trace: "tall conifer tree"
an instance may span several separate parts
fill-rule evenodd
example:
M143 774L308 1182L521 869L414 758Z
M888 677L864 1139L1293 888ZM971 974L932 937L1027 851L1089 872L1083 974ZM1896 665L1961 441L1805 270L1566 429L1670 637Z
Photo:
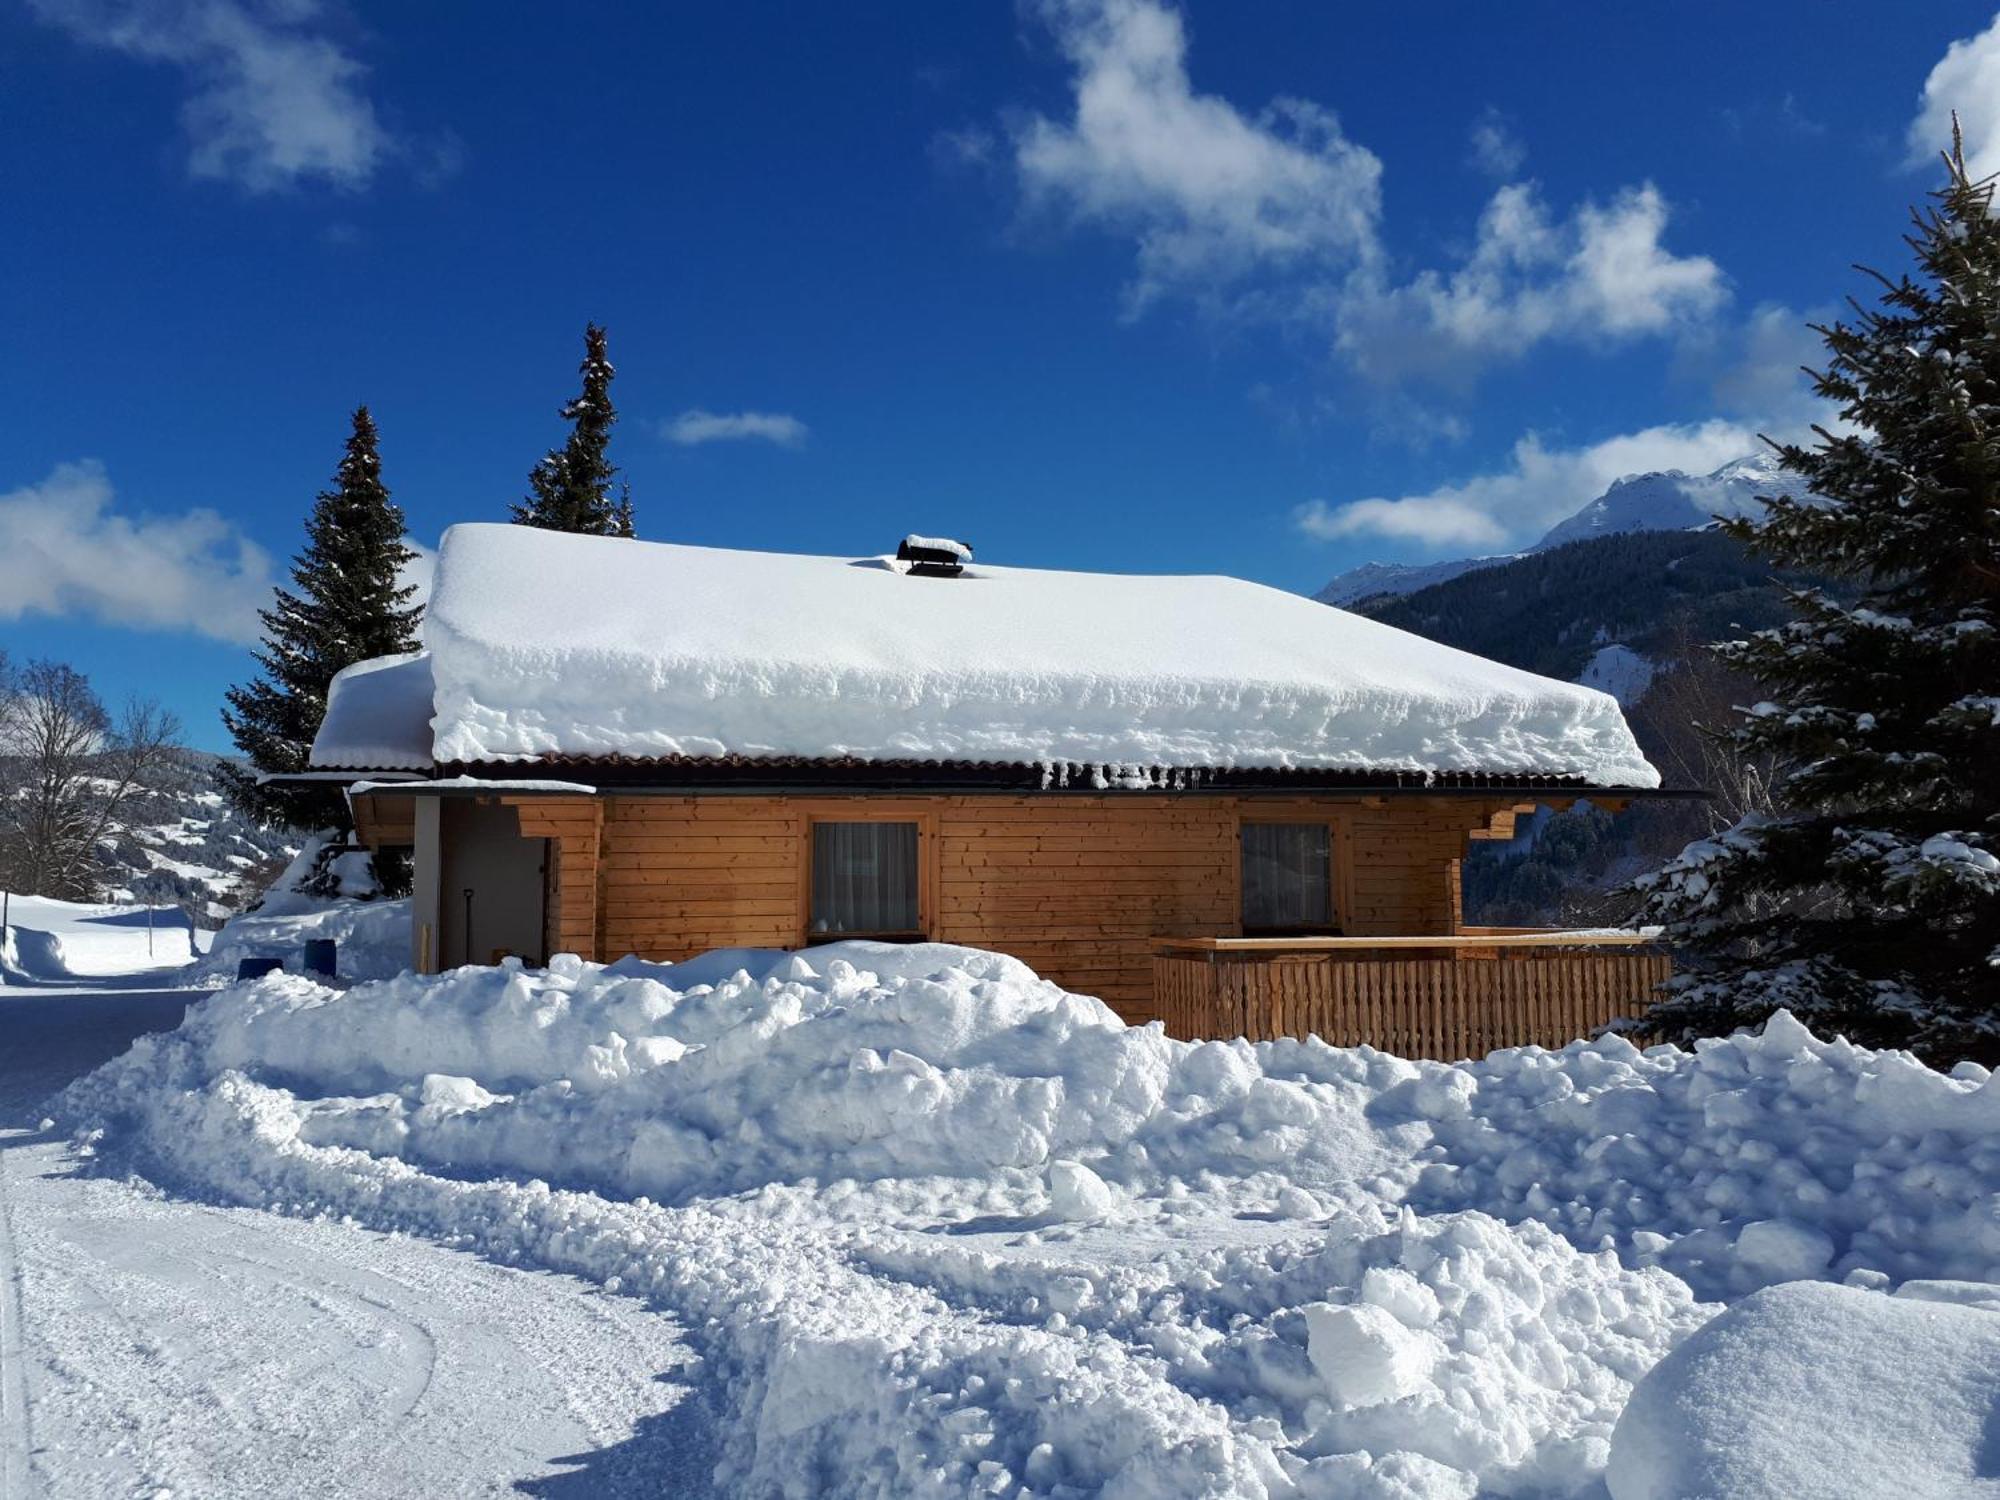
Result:
M400 582L399 570L417 556L404 540L405 518L382 482L377 429L365 405L354 412L349 436L331 488L318 495L306 524L306 545L292 562L293 589L278 589L272 608L263 611L264 641L256 656L263 673L248 684L229 689L223 719L234 742L255 772L296 772L306 769L310 746L324 716L329 681L338 671L366 659L415 649L419 608L409 603L415 589ZM258 786L250 773L224 772L231 799L259 819L305 830L342 824L347 816L339 789Z
M633 535L629 495L614 503L611 487L618 470L608 460L608 440L617 415L608 390L616 372L609 359L606 330L593 322L586 327L586 355L580 367L582 386L580 394L563 405L558 415L573 425L564 446L550 450L531 472L529 497L511 509L513 522L555 530L602 535Z
M1722 648L1725 658L1761 681L1773 700L1751 708L1734 735L1743 746L1778 758L1780 817L1746 819L1721 836L1695 844L1643 885L1651 914L1693 963L1654 1018L1672 1034L1700 1035L1755 1021L1783 1005L1860 1042L1911 1046L1935 1060L2000 1054L2000 477L2000 226L1993 217L1994 181L1970 179L1955 137L1945 185L1914 219L1915 275L1881 278L1876 306L1854 305L1854 320L1819 329L1830 355L1815 389L1839 408L1845 428L1810 447L1781 447L1784 468L1809 480L1812 497L1768 500L1762 516L1728 523L1730 531L1778 563L1854 581L1860 598L1845 605L1816 590L1795 594L1796 621Z

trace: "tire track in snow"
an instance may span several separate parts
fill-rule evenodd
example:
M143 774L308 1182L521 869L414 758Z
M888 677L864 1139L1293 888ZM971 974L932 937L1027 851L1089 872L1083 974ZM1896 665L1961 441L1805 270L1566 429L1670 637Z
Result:
M959 1495L1023 1480L1196 1497L1263 1493L1281 1472L1269 1441L1240 1427L1221 1405L1189 1395L1166 1379L1160 1364L1099 1333L1077 1336L1001 1323L946 1305L933 1293L850 1265L847 1227L762 1216L752 1205L696 1204L674 1208L513 1181L444 1179L397 1158L304 1142L276 1093L234 1074L206 1094L155 1097L140 1156L153 1162L155 1180L180 1181L239 1203L299 1215L343 1215L378 1229L402 1231L500 1261L583 1277L670 1311L705 1346L729 1408L718 1486L733 1493L788 1493L838 1477L837 1494ZM202 1149L183 1155L175 1148L196 1138Z

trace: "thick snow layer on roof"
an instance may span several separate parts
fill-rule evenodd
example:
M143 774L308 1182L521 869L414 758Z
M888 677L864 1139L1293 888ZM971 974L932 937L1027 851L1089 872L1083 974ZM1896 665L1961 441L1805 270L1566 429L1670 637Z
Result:
M540 756L780 755L1228 767L1363 768L1573 774L1607 787L1658 785L1611 696L1496 664L1276 589L1227 578L1088 574L980 566L953 580L905 576L879 561L758 553L577 536L500 524L466 524L445 534L424 631L435 675L435 758L442 763Z
M330 684L327 708L308 760L312 767L427 770L432 764L431 747L432 681L429 655L420 652L372 659L347 668L335 676Z

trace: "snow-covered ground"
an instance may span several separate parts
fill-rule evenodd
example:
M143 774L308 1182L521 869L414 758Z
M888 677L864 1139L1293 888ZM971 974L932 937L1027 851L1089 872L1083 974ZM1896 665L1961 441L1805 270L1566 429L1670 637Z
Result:
M1454 1496L1866 1495L1987 1493L1995 1478L1982 1434L2000 1379L2000 1274L2000 1088L1971 1066L1948 1079L1903 1058L1815 1040L1791 1020L1687 1054L1608 1040L1448 1067L1305 1043L1181 1045L1042 981L1011 959L961 949L844 944L795 955L726 952L681 965L557 963L330 987L290 974L225 989L66 1090L7 1159L34 1475L53 1493L84 1493L96 1432L135 1433L117 1475L206 1494L252 1488L222 1457L253 1430L264 1479L295 1456L364 1452L393 1435L407 1470L373 1492L468 1491L547 1465L563 1402L579 1403L577 1494L632 1458L668 1492L743 1495ZM403 1318L454 1349L438 1368L526 1383L485 1426L437 1376L418 1396ZM222 1352L240 1337L274 1368L251 1381ZM539 1369L537 1312L553 1319L560 1375ZM207 1392L215 1426L161 1415ZM183 1467L160 1479L135 1455L164 1451ZM259 1338L256 1296L292 1338ZM110 1333L130 1303L138 1333ZM43 1168L24 1190L21 1152Z
M161 1186L91 1160L42 1120L48 1094L120 1053L137 1036L175 1026L202 991L151 987L184 975L150 969L109 976L106 945L87 946L97 976L0 987L0 1497L121 1496L708 1495L715 1423L700 1362L671 1315L587 1282L340 1220L233 1206L214 1195Z
M6 898L6 922L0 929L0 987L115 976L127 981L149 975L164 978L182 969L205 951L204 940L191 931L184 913L176 909L119 904L87 904L14 894Z
M1652 660L1622 644L1614 643L1599 647L1585 665L1577 680L1581 684L1611 694L1623 706L1629 708L1643 698L1657 671L1657 665Z

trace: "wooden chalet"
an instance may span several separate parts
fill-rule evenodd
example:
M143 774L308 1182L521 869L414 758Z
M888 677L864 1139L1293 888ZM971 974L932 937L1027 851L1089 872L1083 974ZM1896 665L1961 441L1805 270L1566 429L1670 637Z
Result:
M677 959L715 948L796 948L844 938L955 943L1007 951L1052 980L1182 1036L1318 1035L1418 1055L1457 1056L1529 1040L1555 1044L1642 1009L1668 964L1637 935L1495 931L1465 925L1459 871L1471 841L1510 838L1521 815L1586 799L1609 810L1661 791L1608 697L1505 668L1310 601L1229 579L1155 579L976 567L957 545L912 537L896 559L805 558L566 536L506 526L458 526L445 538L422 654L363 664L336 679L314 761L319 773L354 777L349 801L363 842L414 850L414 966L422 972L506 956Z

